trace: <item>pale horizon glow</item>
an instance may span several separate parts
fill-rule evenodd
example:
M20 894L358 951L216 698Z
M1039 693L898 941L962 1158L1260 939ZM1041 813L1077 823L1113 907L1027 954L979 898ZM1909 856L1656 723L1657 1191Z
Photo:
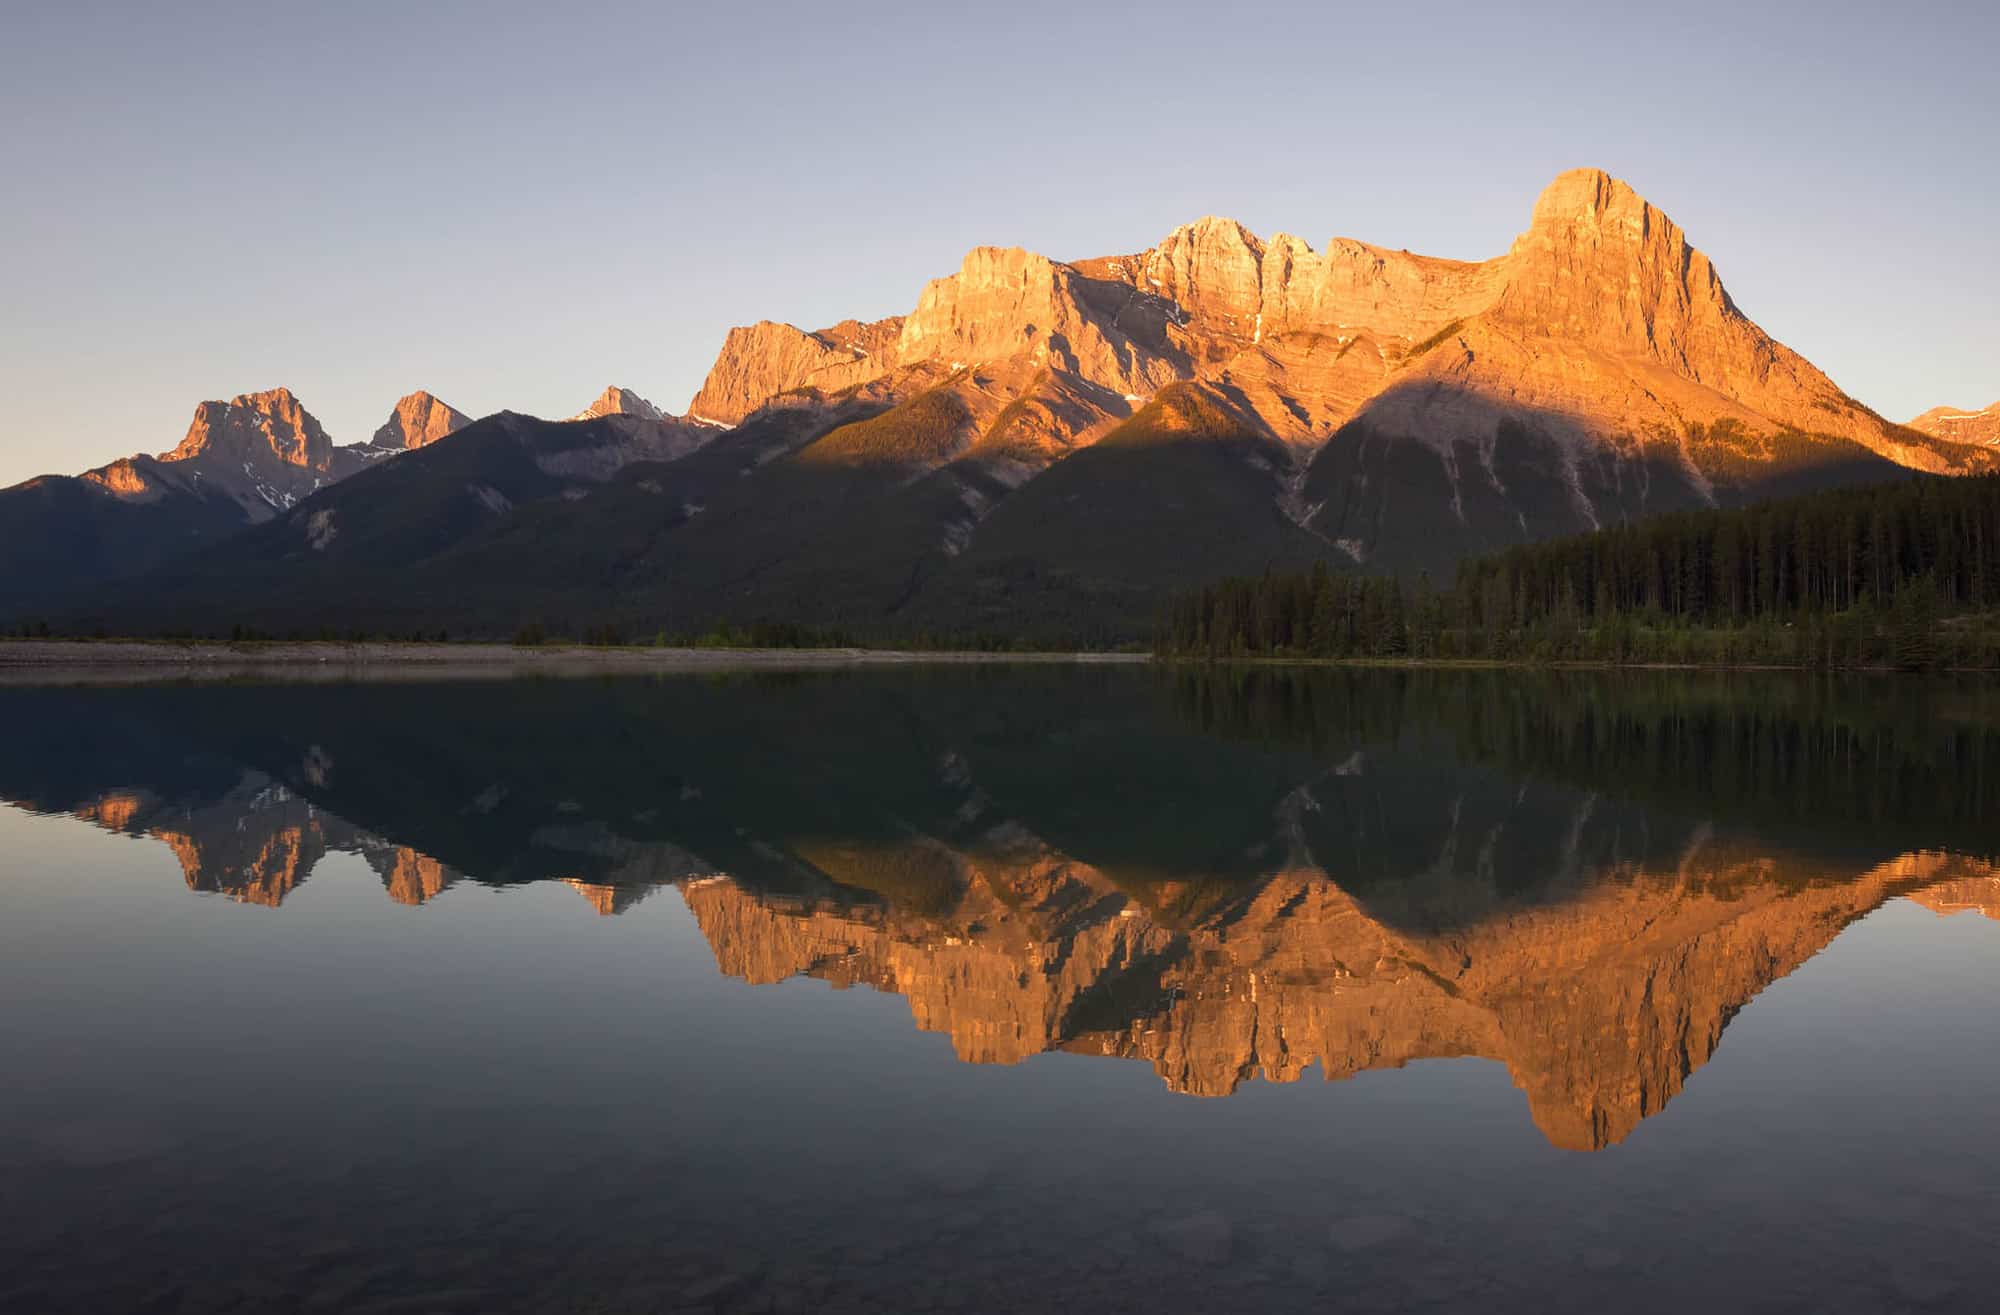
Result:
M1017 3L1001 11L927 5L376 4L284 8L261 3L122 4L27 2L0 15L0 170L10 187L0 218L0 486L175 446L199 401L289 386L340 443L366 440L402 394L425 388L467 413L575 414L612 383L683 412L730 326L770 318L810 328L904 312L973 245L1023 246L1059 259L1131 253L1210 212L1323 246L1334 235L1470 261L1504 253L1544 184L1564 169L1591 165L1623 178L1687 230L1745 313L1892 421L1941 405L1976 410L2000 399L2000 259L1993 236L2000 184L1981 150L2000 140L2000 92L1989 72L2000 15L1992 6L1692 5L1631 15L1602 5L1431 5L1418 21L1392 6L1267 5L1236 19L1210 5Z

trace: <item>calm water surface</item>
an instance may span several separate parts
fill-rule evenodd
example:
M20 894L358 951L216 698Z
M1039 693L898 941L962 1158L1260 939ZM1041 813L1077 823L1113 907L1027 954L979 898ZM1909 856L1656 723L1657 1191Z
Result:
M1009 1310L1985 1311L2000 1299L2000 867L2000 686L1886 680L1266 671L1222 678L1152 671L981 668L715 678L0 689L0 1179L0 1307L8 1311Z

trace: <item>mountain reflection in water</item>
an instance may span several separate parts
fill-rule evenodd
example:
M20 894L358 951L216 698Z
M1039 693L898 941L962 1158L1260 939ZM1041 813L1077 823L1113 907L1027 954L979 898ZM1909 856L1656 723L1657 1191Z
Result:
M1635 675L1350 672L1211 674L984 670L506 684L4 689L0 798L167 844L192 890L277 909L331 850L360 854L397 904L423 905L458 883L566 882L608 916L673 887L692 913L722 973L758 984L805 976L904 995L919 1028L946 1034L965 1062L1011 1064L1056 1050L1144 1061L1177 1093L1224 1097L1252 1078L1288 1083L1316 1064L1329 1079L1436 1057L1481 1056L1504 1063L1550 1143L1585 1151L1616 1144L1676 1096L1744 1005L1888 899L2000 918L2000 876L1986 839L2000 766L1995 697L1977 686Z

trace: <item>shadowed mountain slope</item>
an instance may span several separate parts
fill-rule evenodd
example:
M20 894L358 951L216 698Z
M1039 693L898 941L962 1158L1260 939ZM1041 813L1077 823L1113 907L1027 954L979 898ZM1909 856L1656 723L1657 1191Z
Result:
M315 492L392 456L435 442L469 423L461 413L424 391L404 396L369 442L338 446L287 388L201 403L181 443L158 456L136 455L77 476L44 476L0 491L0 614L34 604L66 606L116 580L145 574L202 546L278 516Z

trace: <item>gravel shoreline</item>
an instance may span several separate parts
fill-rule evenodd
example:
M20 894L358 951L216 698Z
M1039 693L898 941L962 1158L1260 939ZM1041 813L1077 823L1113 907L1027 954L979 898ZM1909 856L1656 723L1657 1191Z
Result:
M265 676L450 676L567 675L767 669L802 670L873 666L1004 664L1132 664L1150 661L1145 654L929 652L857 649L708 649L558 645L519 648L510 644L342 642L85 641L29 639L0 641L0 680L103 679L117 674L180 677L239 674Z

